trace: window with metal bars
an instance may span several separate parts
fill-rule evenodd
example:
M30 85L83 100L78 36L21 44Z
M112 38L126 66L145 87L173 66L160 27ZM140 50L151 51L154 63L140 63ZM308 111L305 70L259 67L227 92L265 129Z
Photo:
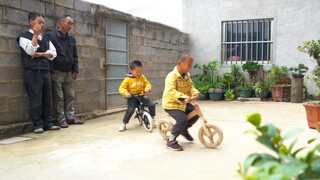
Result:
M222 22L222 29L221 54L222 60L224 64L229 64L236 63L241 64L247 61L253 61L257 62L261 64L272 64L273 56L273 19L257 19L247 20L225 21Z

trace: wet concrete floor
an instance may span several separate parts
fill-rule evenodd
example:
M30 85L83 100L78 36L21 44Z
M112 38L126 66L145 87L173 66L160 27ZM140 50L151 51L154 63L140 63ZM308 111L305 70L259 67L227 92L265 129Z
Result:
M124 112L109 115L87 121L82 125L73 125L59 131L48 131L39 135L31 133L19 136L32 139L16 143L0 145L0 179L81 179L159 179L163 180L170 179L207 179L222 180L242 179L237 175L238 162L243 162L246 156L252 152L269 152L266 148L256 142L253 135L243 133L254 128L246 122L246 116L257 111L262 114L263 123L274 123L284 133L294 128L301 128L305 131L299 135L299 145L304 145L309 138L319 138L319 132L308 128L303 104L252 101L242 102L234 101L230 102L224 101L219 102L207 101L200 101L199 104L207 121L221 128L224 134L223 143L216 149L208 149L201 144L197 136L201 123L197 123L189 130L195 139L193 143L187 142L182 136L177 139L184 148L183 152L175 152L165 148L165 141L155 129L151 134L147 132L143 127L139 125L136 119L131 119L128 130L121 133L117 131L122 119ZM157 104L157 119L168 117L161 107Z

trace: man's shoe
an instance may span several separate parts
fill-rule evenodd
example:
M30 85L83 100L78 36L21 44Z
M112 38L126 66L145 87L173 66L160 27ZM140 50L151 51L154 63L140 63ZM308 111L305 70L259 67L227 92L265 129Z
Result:
M188 141L193 141L194 140L192 136L189 134L188 130L186 130L182 132L181 135L185 137Z
M84 121L78 117L74 116L74 118L66 121L68 122L66 123L71 124L84 124Z
M58 126L51 126L51 127L47 129L49 130L60 130L60 127Z
M60 128L68 128L68 125L66 121L65 120L63 121L59 124Z
M44 132L43 128L38 128L34 130L34 132L35 134L39 134Z
M182 151L183 149L183 147L179 145L177 141L175 140L170 141L168 140L166 144L166 148L170 149L174 151Z
M123 124L119 127L118 131L121 132L125 131L126 130L126 126L127 125Z

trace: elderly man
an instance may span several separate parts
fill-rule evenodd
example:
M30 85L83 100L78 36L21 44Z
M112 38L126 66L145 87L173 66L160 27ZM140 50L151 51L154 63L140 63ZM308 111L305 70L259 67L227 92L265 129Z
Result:
M57 52L57 56L54 60L52 69L53 89L53 104L55 113L58 121L61 128L67 128L69 124L83 124L83 121L74 115L74 100L75 98L74 93L73 80L76 80L78 75L78 57L77 52L76 41L74 37L69 32L73 25L73 20L70 15L63 15L59 20L59 27L48 34L49 37L53 44L56 48Z

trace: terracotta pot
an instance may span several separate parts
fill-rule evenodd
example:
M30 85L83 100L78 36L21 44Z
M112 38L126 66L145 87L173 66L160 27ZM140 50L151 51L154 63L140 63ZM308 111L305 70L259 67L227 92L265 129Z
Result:
M306 110L306 114L309 128L315 129L318 128L318 124L320 120L320 106L318 105L305 104L302 106L304 106Z
M272 100L276 102L290 102L291 91L291 87L289 86L273 86L271 87L272 95Z

